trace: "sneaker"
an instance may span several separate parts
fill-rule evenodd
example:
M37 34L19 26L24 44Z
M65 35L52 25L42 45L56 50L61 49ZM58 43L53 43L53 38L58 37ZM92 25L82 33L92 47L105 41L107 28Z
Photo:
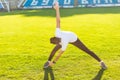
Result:
M103 61L101 61L100 64L103 69L107 69L107 67Z
M49 66L49 61L48 61L44 64L44 68L48 68Z

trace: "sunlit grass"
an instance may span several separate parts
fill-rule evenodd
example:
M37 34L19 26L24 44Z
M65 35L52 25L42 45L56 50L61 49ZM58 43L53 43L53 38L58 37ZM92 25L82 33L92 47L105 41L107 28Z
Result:
M51 9L43 9L39 10L23 10L13 11L10 13L4 12L0 12L0 80L43 80L43 65L46 60L47 60L50 53L54 45L50 44L49 42L49 38L54 35L55 25L56 27L55 18L55 11ZM108 67L108 68L104 73L101 80L118 80L120 79L119 74L120 74L119 70L120 66L120 53L119 55L120 48L119 43L120 45L120 7L117 7L113 8L83 8L65 9L61 9L61 29L63 30L67 30L75 32L81 40L83 42L102 59L104 60ZM55 75L56 80L92 80L97 74L100 69L99 65L100 64L88 55L75 47L71 45L69 45L66 51L58 61L56 65L53 68Z

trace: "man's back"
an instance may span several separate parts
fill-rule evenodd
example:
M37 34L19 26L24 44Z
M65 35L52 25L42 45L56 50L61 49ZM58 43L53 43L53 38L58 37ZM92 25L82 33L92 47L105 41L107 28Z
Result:
M75 33L68 31L62 31L58 28L56 28L55 36L59 38L61 38L61 40L63 40L67 41L68 43L71 42L75 42L77 39L77 35ZM61 41L61 42L62 42L63 41Z

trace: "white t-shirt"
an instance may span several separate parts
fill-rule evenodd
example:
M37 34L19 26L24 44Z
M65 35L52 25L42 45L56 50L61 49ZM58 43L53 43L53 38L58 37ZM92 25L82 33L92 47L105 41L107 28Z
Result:
M67 31L61 31L60 28L56 28L55 37L61 38L61 42L60 45L62 46L61 49L63 51L65 51L66 47L67 47L68 43L73 42L75 42L77 39L77 35L75 33Z

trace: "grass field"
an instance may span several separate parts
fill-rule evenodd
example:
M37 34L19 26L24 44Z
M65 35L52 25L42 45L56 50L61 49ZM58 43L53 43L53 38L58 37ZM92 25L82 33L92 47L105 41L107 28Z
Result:
M58 61L53 68L55 76L55 80L120 80L120 25L120 7L112 7L108 8L80 8L66 9L62 9L60 10L61 14L61 29L75 32L81 40L82 41L93 51L107 64L108 68L107 70L103 71L101 69L98 62L88 55L75 47L71 45L68 45L68 47L66 51ZM55 25L56 27L55 20L55 11L52 9L42 9L38 10L19 10L13 11L9 13L5 12L0 12L0 80L43 80L44 73L43 69L43 65L46 61L54 45L50 44L49 42L49 38L54 35Z

